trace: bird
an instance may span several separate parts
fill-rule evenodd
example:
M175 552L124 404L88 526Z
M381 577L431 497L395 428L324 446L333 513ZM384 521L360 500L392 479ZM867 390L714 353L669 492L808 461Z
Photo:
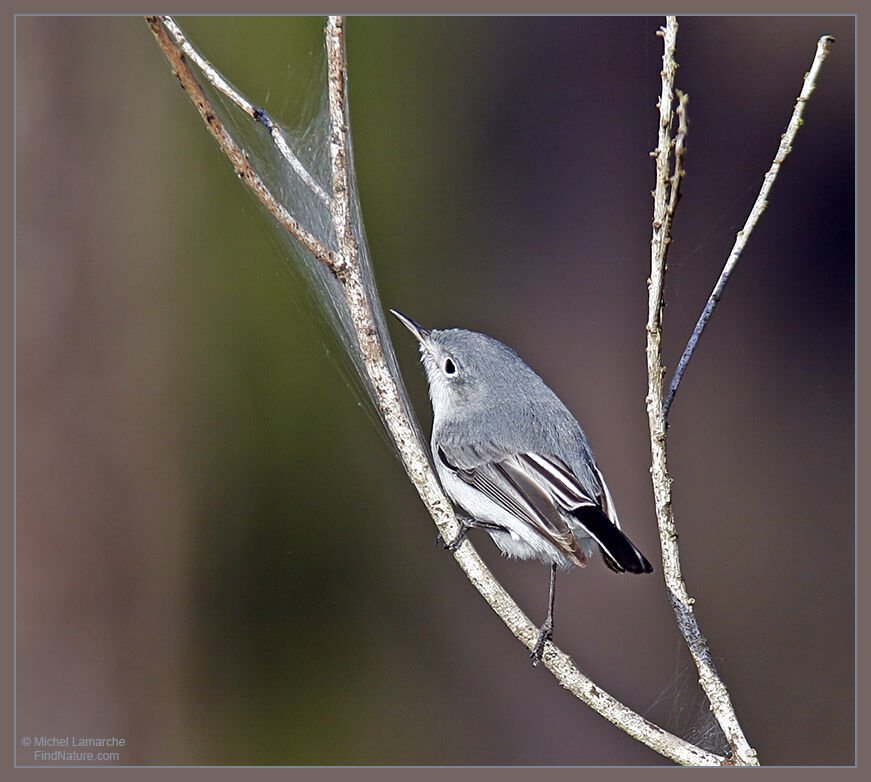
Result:
M426 329L398 311L390 310L418 341L433 411L431 450L436 473L448 497L459 509L460 533L444 547L456 551L471 528L483 528L503 554L513 558L538 560L551 567L547 614L529 655L535 666L542 658L546 643L553 638L556 571L585 566L598 550L608 568L617 573L647 574L653 572L650 562L622 531L612 496L581 426L559 398L513 349L486 334L458 328Z

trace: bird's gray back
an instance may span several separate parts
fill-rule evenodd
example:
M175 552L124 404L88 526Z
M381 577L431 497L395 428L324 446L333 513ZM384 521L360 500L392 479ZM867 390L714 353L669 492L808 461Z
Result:
M450 417L435 418L433 429L433 445L439 442L455 445L467 456L469 463L456 465L462 467L473 467L488 461L498 461L516 453L537 453L561 458L594 496L601 494L602 488L599 479L591 465L595 464L591 447L579 423L559 398L544 382L511 348L487 336L462 330L450 330L451 344L467 362L488 362L486 393L460 410L454 409ZM501 361L492 361L491 351L500 355Z

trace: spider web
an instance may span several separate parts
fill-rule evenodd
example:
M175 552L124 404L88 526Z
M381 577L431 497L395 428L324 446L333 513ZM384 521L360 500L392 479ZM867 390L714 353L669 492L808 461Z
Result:
M284 94L276 96L271 88L264 97L265 106L247 98L255 107L264 110L264 121L257 121L213 84L204 70L191 63L200 83L229 134L245 152L253 169L280 203L310 234L331 250L337 250L338 246L329 206L331 184L327 63L322 31L319 36L312 35L302 67L294 72L287 71L274 79L283 83ZM374 388L369 378L341 285L328 268L276 222L276 231L290 269L296 273L306 295L299 297L304 309L320 324L327 323L341 350L332 352L327 339L324 346L333 358L338 355L340 371L358 395L369 400L366 408L385 423ZM388 332L375 281L370 253L366 239L355 172L351 131L349 122L347 155L352 225L359 249L359 268L387 364L396 383L407 416L422 442L420 427L412 411ZM279 129L298 164L281 153L267 127L270 122ZM224 73L222 77L239 96L245 96ZM276 112L284 121L280 122L271 112L271 104L281 104ZM188 40L207 60L210 53L198 49L194 40ZM346 102L352 99L348 90Z

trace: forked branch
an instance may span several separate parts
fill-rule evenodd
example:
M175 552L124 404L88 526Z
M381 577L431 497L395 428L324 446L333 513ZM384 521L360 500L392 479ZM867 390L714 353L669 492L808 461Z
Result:
M667 422L674 397L701 335L733 272L756 224L767 206L769 196L782 164L790 152L802 120L805 106L815 88L818 75L834 38L825 34L818 40L816 51L810 70L805 76L802 89L771 166L765 176L759 193L743 227L738 233L724 267L695 327L671 380L664 404L664 417Z
M699 627L681 571L671 499L671 482L666 465L666 435L668 414L679 384L704 329L745 247L751 233L767 204L767 200L781 165L791 150L806 103L815 87L816 79L833 40L829 35L819 38L814 59L773 162L742 231L738 235L729 257L679 362L667 394L663 400L663 368L661 362L661 334L664 280L671 225L679 192L686 125L686 97L679 94L677 137L671 140L669 131L672 125L672 96L674 92L676 20L669 16L666 28L662 31L665 47L663 61L659 143L656 152L656 176L647 333L648 389L647 405L651 440L652 463L651 470L663 557L664 576L678 624L697 667L702 687L731 747L733 762L743 765L759 765L756 753L744 737L726 689L714 666L706 640ZM672 155L674 159L673 168L669 174Z
M666 259L674 214L679 196L686 131L686 95L679 95L677 136L672 138L674 119L673 103L675 95L674 81L677 68L675 50L678 25L675 17L670 16L660 34L665 45L662 61L658 143L655 153L656 173L648 307L647 340L648 394L646 399L651 443L651 474L663 559L663 573L670 600L679 626L698 670L701 685L732 750L731 762L741 765L758 765L755 752L746 741L726 690L713 664L706 640L700 629L693 610L693 599L689 596L681 572L676 530L671 503L671 479L668 474L666 455L666 430L663 409L663 383L664 369L661 362L661 337Z

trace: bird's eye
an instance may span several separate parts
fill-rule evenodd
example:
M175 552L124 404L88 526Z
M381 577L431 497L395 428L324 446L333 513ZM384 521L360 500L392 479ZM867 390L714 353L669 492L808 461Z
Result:
M446 374L451 375L456 374L456 367L454 363L451 358L447 358L444 363L444 370Z

